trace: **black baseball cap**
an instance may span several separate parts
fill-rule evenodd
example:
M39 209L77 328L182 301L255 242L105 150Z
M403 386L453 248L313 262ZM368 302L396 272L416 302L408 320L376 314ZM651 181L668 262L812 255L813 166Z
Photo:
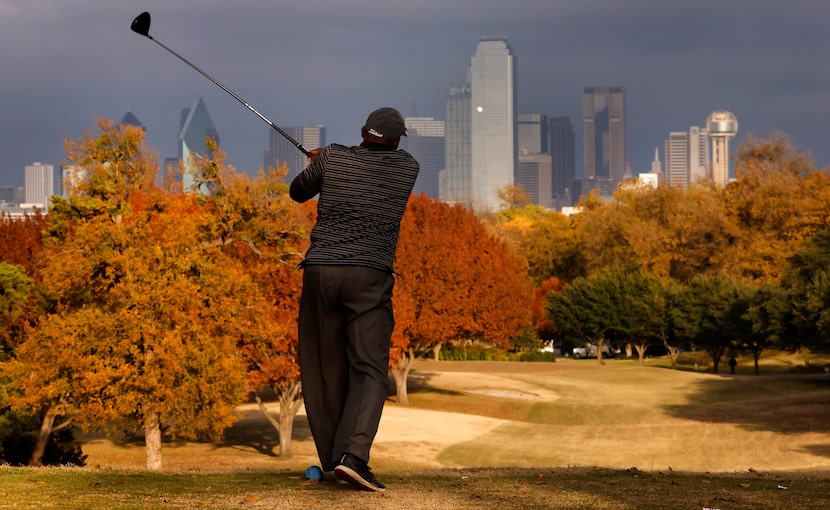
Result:
M394 140L407 135L407 130L404 123L404 119L398 111L393 108L387 107L383 107L372 112L367 119L364 128L367 133L383 140Z

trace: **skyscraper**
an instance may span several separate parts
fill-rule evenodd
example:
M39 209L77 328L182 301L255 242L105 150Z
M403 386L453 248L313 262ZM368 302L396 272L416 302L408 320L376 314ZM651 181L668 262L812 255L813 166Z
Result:
M439 198L443 201L471 206L471 181L472 165L471 152L472 146L471 137L472 107L470 86L452 86L446 99L445 126L445 168L439 175Z
M496 209L500 204L498 191L515 182L518 164L516 94L516 60L507 39L484 37L480 41L469 67L472 112L471 131L471 196L473 209Z
M412 192L418 194L424 193L428 196L435 199L439 199L439 175L445 166L445 122L428 117L406 117L405 122L408 132L408 136L402 137L400 147L413 155L420 165L420 171Z
M610 179L614 185L622 180L626 168L625 149L625 102L624 87L585 87L583 93L583 178Z
M549 140L548 131L548 120L546 115L542 114L520 114L518 117L518 147L519 155L526 154L549 154L548 145Z
M664 177L669 186L678 187L685 189L702 179L708 179L710 174L708 168L709 152L707 130L692 125L687 132L671 132L668 139L665 143L665 168Z
M559 198L564 198L568 192L572 182L575 178L575 136L570 117L554 117L550 119L549 133L550 137L550 150L552 158L552 196Z
M288 171L285 182L289 182L308 165L307 156L277 131L269 128L269 148L265 152L263 169L277 165L278 166L287 165ZM291 127L282 128L285 132L309 150L326 146L325 126L319 126Z
M26 204L32 204L44 209L48 207L50 200L54 193L54 169L53 165L35 162L31 165L25 165L24 185L25 201Z
M530 198L532 204L540 205L547 208L552 208L554 205L554 201L550 191L552 188L551 156L548 154L540 154L523 154L519 155L519 162L517 179L516 183L521 186L524 191Z
M180 131L178 137L179 158L182 162L183 168L182 182L184 190L189 190L193 187L200 161L212 157L205 142L206 138L211 137L219 146L219 138L211 118L202 99L200 97L192 108L183 109L180 119Z

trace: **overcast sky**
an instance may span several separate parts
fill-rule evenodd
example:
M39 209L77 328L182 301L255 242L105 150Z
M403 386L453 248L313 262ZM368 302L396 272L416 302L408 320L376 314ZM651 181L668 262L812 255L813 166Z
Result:
M130 31L131 22L142 10L152 13L151 35L209 73L281 127L320 124L326 126L328 143L358 144L359 129L369 111L379 106L396 106L403 114L444 118L445 98L451 85L465 82L466 68L482 36L507 36L518 63L518 111L571 117L577 136L577 154L581 154L581 94L584 86L624 86L626 91L626 156L635 172L648 171L656 146L662 149L669 132L703 125L710 112L724 109L736 114L740 127L733 149L749 134L765 137L778 130L789 135L796 146L812 153L821 167L830 165L830 2L823 0L416 0L299 0L291 3L268 0L122 0L0 0L0 185L23 185L24 166L36 161L57 165L66 159L62 141L95 129L95 118L120 119L131 110L148 130L148 141L161 157L175 157L180 111L203 97L229 161L241 171L254 172L262 165L270 128L233 98L153 42Z

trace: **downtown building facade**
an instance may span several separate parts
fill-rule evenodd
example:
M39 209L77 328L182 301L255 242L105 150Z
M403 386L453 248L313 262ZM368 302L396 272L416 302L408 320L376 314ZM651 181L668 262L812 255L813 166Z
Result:
M598 86L600 87L584 87L582 101L583 125L583 179L611 180L612 188L623 180L626 169L625 142L625 94L624 87Z
M447 99L445 163L447 168L440 180L441 200L462 204L474 210L495 210L500 206L499 191L516 182L518 163L518 138L516 88L516 59L506 38L483 37L480 41L468 67L467 87L453 87Z
M572 205L571 196L573 182L575 178L575 157L576 153L575 134L570 117L564 116L562 117L552 117L549 122L549 144L551 155L552 195L559 207Z
M35 162L31 165L26 165L24 171L24 203L20 207L37 207L41 209L46 209L50 202L51 197L55 194L55 174L53 165L39 162Z
M709 179L710 174L709 165L709 147L707 130L696 126L691 126L688 131L670 132L668 140L665 141L663 178L669 186L687 189L692 185L703 179Z
M401 138L400 148L410 153L418 162L420 166L419 174L413 188L413 194L425 194L431 198L439 199L439 181L440 175L445 166L445 121L435 119L431 117L405 117L404 121L409 135Z
M263 168L287 166L286 182L291 182L308 164L308 157L291 142L274 129L269 129L269 148L265 151ZM326 147L326 131L323 125L315 126L290 126L281 129L309 150Z

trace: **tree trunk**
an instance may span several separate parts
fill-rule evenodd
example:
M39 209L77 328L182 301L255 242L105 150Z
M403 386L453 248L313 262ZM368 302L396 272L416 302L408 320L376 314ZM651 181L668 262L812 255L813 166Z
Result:
M292 439L294 419L302 403L302 391L301 382L298 380L292 383L285 389L279 393L280 410L279 423L280 455L283 457L290 457L292 453Z
M280 444L280 456L289 458L292 454L292 441L294 420L299 409L303 402L302 398L301 381L295 381L286 388L273 387L274 392L278 395L280 406L279 419L275 419L257 394L255 398L260 410L271 425L278 433Z
M38 436L28 465L34 467L38 467L42 465L42 461L48 441L51 435L55 418L57 417L57 412L53 409L49 409L44 416Z
M763 349L757 349L755 348L751 351L753 352L754 362L754 373L757 377L758 376L760 375L760 371L759 360L762 350Z
M603 359L603 352L605 344L605 342L604 338L600 338L597 342L596 347L597 351L596 353L598 364L602 365L604 364Z
M664 345L670 357L671 363L671 367L674 371L676 368L676 361L679 354L675 348L671 347L664 339Z
M146 454L146 469L154 471L160 471L162 467L161 436L161 431L158 414L154 412L150 412L145 416L144 425L145 444Z
M637 352L639 361L639 365L642 366L644 365L644 358L647 346L647 344L643 344L637 343L639 344L634 344L634 346Z
M28 465L34 467L42 466L42 462L49 439L53 433L59 431L72 425L73 419L71 418L67 419L58 426L53 425L55 420L61 413L53 408L48 410L43 420L40 431L31 456Z
M400 359L397 365L396 365L391 369L395 381L397 398L399 404L404 406L408 405L408 401L407 382L408 374L414 362L414 354L412 350L408 350Z
M438 345L433 346L432 351L433 349L434 359L435 361L439 361L440 358L439 358L442 345L441 343L436 344Z

